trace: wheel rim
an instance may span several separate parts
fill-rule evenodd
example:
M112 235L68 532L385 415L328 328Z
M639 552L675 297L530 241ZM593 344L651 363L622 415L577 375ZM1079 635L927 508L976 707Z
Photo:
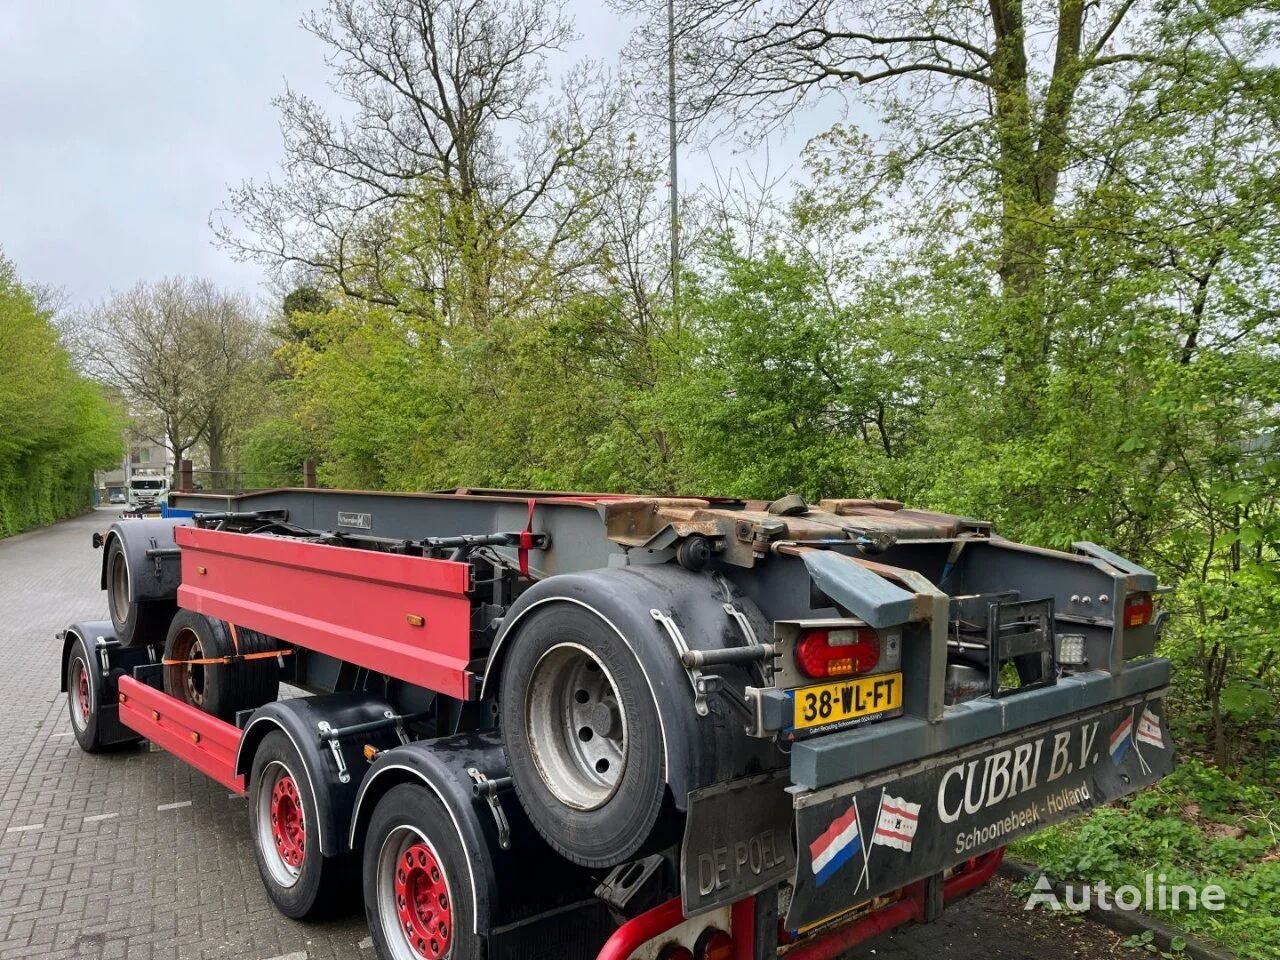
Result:
M72 669L72 681L69 691L73 723L77 729L82 731L87 728L89 719L92 715L92 703L88 672L85 662L78 657L73 660Z
M258 845L273 880L281 886L290 887L296 883L301 873L306 853L306 822L305 811L295 778L282 762L274 761L265 768L260 776L257 805Z
M123 624L128 620L129 606L129 572L123 553L115 553L113 560L111 574L111 606L113 615L117 624Z
M202 642L193 630L188 628L180 631L174 640L171 658L177 662L167 667L176 673L176 682L170 684L170 688L181 693L186 702L198 707L202 707L205 699L205 670L204 665L189 662L206 658Z
M611 675L594 653L579 644L564 643L551 647L536 664L527 690L525 709L532 757L545 785L559 801L577 810L592 810L604 805L617 790L627 767L627 717Z
M305 832L300 800L295 782L289 775L278 780L272 792L271 805L271 819L276 849L282 860L294 867L300 868L304 858Z
M423 834L413 827L400 826L389 833L379 853L378 880L379 908L386 930L388 946L394 960L445 960L452 952L454 902L448 876L435 849Z

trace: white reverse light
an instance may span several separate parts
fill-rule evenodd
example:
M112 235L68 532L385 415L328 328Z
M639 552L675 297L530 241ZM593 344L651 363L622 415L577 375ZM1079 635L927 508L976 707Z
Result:
M1057 658L1060 665L1077 666L1084 665L1087 661L1085 650L1085 637L1081 634L1063 634L1058 636L1058 651Z

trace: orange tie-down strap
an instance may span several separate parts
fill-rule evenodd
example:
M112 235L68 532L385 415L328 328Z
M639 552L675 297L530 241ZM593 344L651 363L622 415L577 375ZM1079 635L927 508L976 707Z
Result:
M246 654L237 654L216 658L205 658L186 660L162 659L161 664L165 666L176 665L211 665L230 664L236 662L282 657L294 654L294 649L268 651Z
M205 658L186 660L179 660L166 658L161 660L161 666L182 665L217 665L271 658L282 658L294 653L293 649L267 651L245 654L239 653L239 639L236 624L228 624L234 651L233 655L215 658Z

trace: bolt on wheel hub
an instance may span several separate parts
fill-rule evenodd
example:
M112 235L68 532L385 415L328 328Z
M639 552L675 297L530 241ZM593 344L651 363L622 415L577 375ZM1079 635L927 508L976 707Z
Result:
M401 928L409 944L417 955L427 960L442 960L449 952L452 934L452 908L444 873L430 848L426 844L418 843L411 846L402 854L396 867L394 890L397 913Z

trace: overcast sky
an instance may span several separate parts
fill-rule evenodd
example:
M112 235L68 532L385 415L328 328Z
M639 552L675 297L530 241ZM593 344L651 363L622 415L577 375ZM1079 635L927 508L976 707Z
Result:
M166 0L0 0L0 247L24 279L65 289L72 306L93 303L136 282L176 274L199 275L254 295L262 294L262 268L237 262L212 243L208 214L225 200L228 185L270 172L282 157L277 118L270 101L288 85L330 104L323 44L297 26L299 18L316 0L208 0L199 4ZM570 55L614 60L627 37L627 26L593 0L569 0L582 38ZM709 179L711 170L763 164L762 149L748 156L725 144L707 155L682 157L682 190ZM770 170L793 163L805 137L835 119L825 109L770 147Z

